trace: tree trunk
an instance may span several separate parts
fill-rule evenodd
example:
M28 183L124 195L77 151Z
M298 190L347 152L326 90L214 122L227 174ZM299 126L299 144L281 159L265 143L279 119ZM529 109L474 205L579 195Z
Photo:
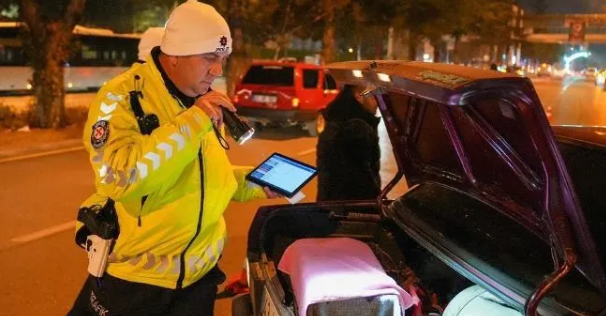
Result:
M409 32L408 45L408 58L411 62L416 60L416 55L418 43L418 36L412 32Z
M42 128L56 128L65 126L64 86L63 63L68 60L73 28L81 18L86 0L70 0L62 17L51 19L41 13L39 2L35 0L22 0L23 18L27 26L27 47L33 68L32 85L36 103L33 111L31 126Z
M230 17L229 25L232 30L232 52L227 62L226 77L225 75L227 95L231 97L235 94L235 87L239 78L249 66L251 61L244 42L244 38L242 28L241 18L243 10L242 8L244 4L242 1L237 0L235 1L228 1L228 7L227 12L229 13Z
M251 62L250 56L248 54L245 46L241 27L235 27L233 30L233 36L232 47L233 51L228 61L226 79L226 83L227 95L231 97L235 94L235 87L239 78L247 69Z
M441 43L442 42L438 41L434 43L432 43L432 45L434 49L434 55L433 62L438 63L442 62L441 61Z
M455 36L454 39L455 39L454 44L454 48L452 54L452 58L454 63L456 64L460 64L459 50L459 46L461 37L459 36Z
M47 38L45 47L40 53L39 59L33 72L32 83L36 100L36 104L33 115L32 126L40 128L56 128L65 126L65 109L64 102L65 92L64 88L63 59L64 54L57 54L58 47L67 47L70 41L63 35L61 30L64 26L62 22L54 22L47 26Z
M279 57L281 50L281 45L277 44L276 47L276 51L275 49L273 60L277 61L279 58Z
M377 60L382 60L383 58L383 36L384 32L379 28L377 26L376 30L374 42L375 40L375 54L374 59Z
M285 57L287 57L291 39L290 35L285 33L285 34L278 35L276 39L276 46L277 44L276 50L274 54L274 58L272 59L276 60L280 59L280 54L281 54Z
M321 52L322 64L327 64L333 62L335 59L336 50L335 39L335 24L334 20L335 16L335 9L333 5L330 0L323 0L323 4L324 12L328 12L325 21L326 23L323 35L322 42L322 48Z
M395 35L395 31L393 27L390 27L388 31L388 37L387 54L387 58L385 59L392 60L394 59L394 55Z

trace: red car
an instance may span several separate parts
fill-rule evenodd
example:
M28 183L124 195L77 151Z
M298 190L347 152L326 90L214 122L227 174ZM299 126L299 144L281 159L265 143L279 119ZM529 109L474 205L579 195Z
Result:
M312 136L316 136L324 129L324 122L321 112L335 97L338 92L334 79L320 66L297 62L259 61L254 61L246 73L242 76L237 84L233 101L237 108L239 115L254 123L258 127L264 127L268 125L275 125L283 127L299 125Z

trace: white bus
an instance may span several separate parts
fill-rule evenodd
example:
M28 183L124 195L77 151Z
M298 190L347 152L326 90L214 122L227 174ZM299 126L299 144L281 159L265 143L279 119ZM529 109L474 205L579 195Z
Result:
M114 77L129 68L137 59L137 46L142 34L118 34L106 29L89 28L77 25L74 29L74 51L71 58L64 63L64 83L66 92L74 92L95 91L108 80ZM19 35L21 28L21 22L0 22L0 95L24 95L31 94L31 86L30 82L33 70L30 66Z

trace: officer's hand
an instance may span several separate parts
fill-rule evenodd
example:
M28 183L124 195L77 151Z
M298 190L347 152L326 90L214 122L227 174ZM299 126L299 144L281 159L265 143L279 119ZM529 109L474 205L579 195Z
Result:
M267 187L263 187L263 189L269 199L283 198L281 197L284 197L280 194L274 191Z
M229 98L225 95L216 91L210 91L196 100L195 105L204 111L215 125L215 126L220 127L223 121L223 116L222 112L221 107L225 108L230 111L235 112L237 111Z

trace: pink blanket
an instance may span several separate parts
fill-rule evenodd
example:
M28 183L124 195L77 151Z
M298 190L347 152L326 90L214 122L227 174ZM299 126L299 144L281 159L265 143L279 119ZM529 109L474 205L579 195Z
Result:
M398 295L403 316L405 310L413 304L413 298L390 277L386 274L369 246L362 242L349 238L319 238L315 239L301 239L296 241L287 248L279 264L279 269L290 276L294 294L298 303L300 316L305 316L309 305L321 302L344 300L354 298L391 294Z

